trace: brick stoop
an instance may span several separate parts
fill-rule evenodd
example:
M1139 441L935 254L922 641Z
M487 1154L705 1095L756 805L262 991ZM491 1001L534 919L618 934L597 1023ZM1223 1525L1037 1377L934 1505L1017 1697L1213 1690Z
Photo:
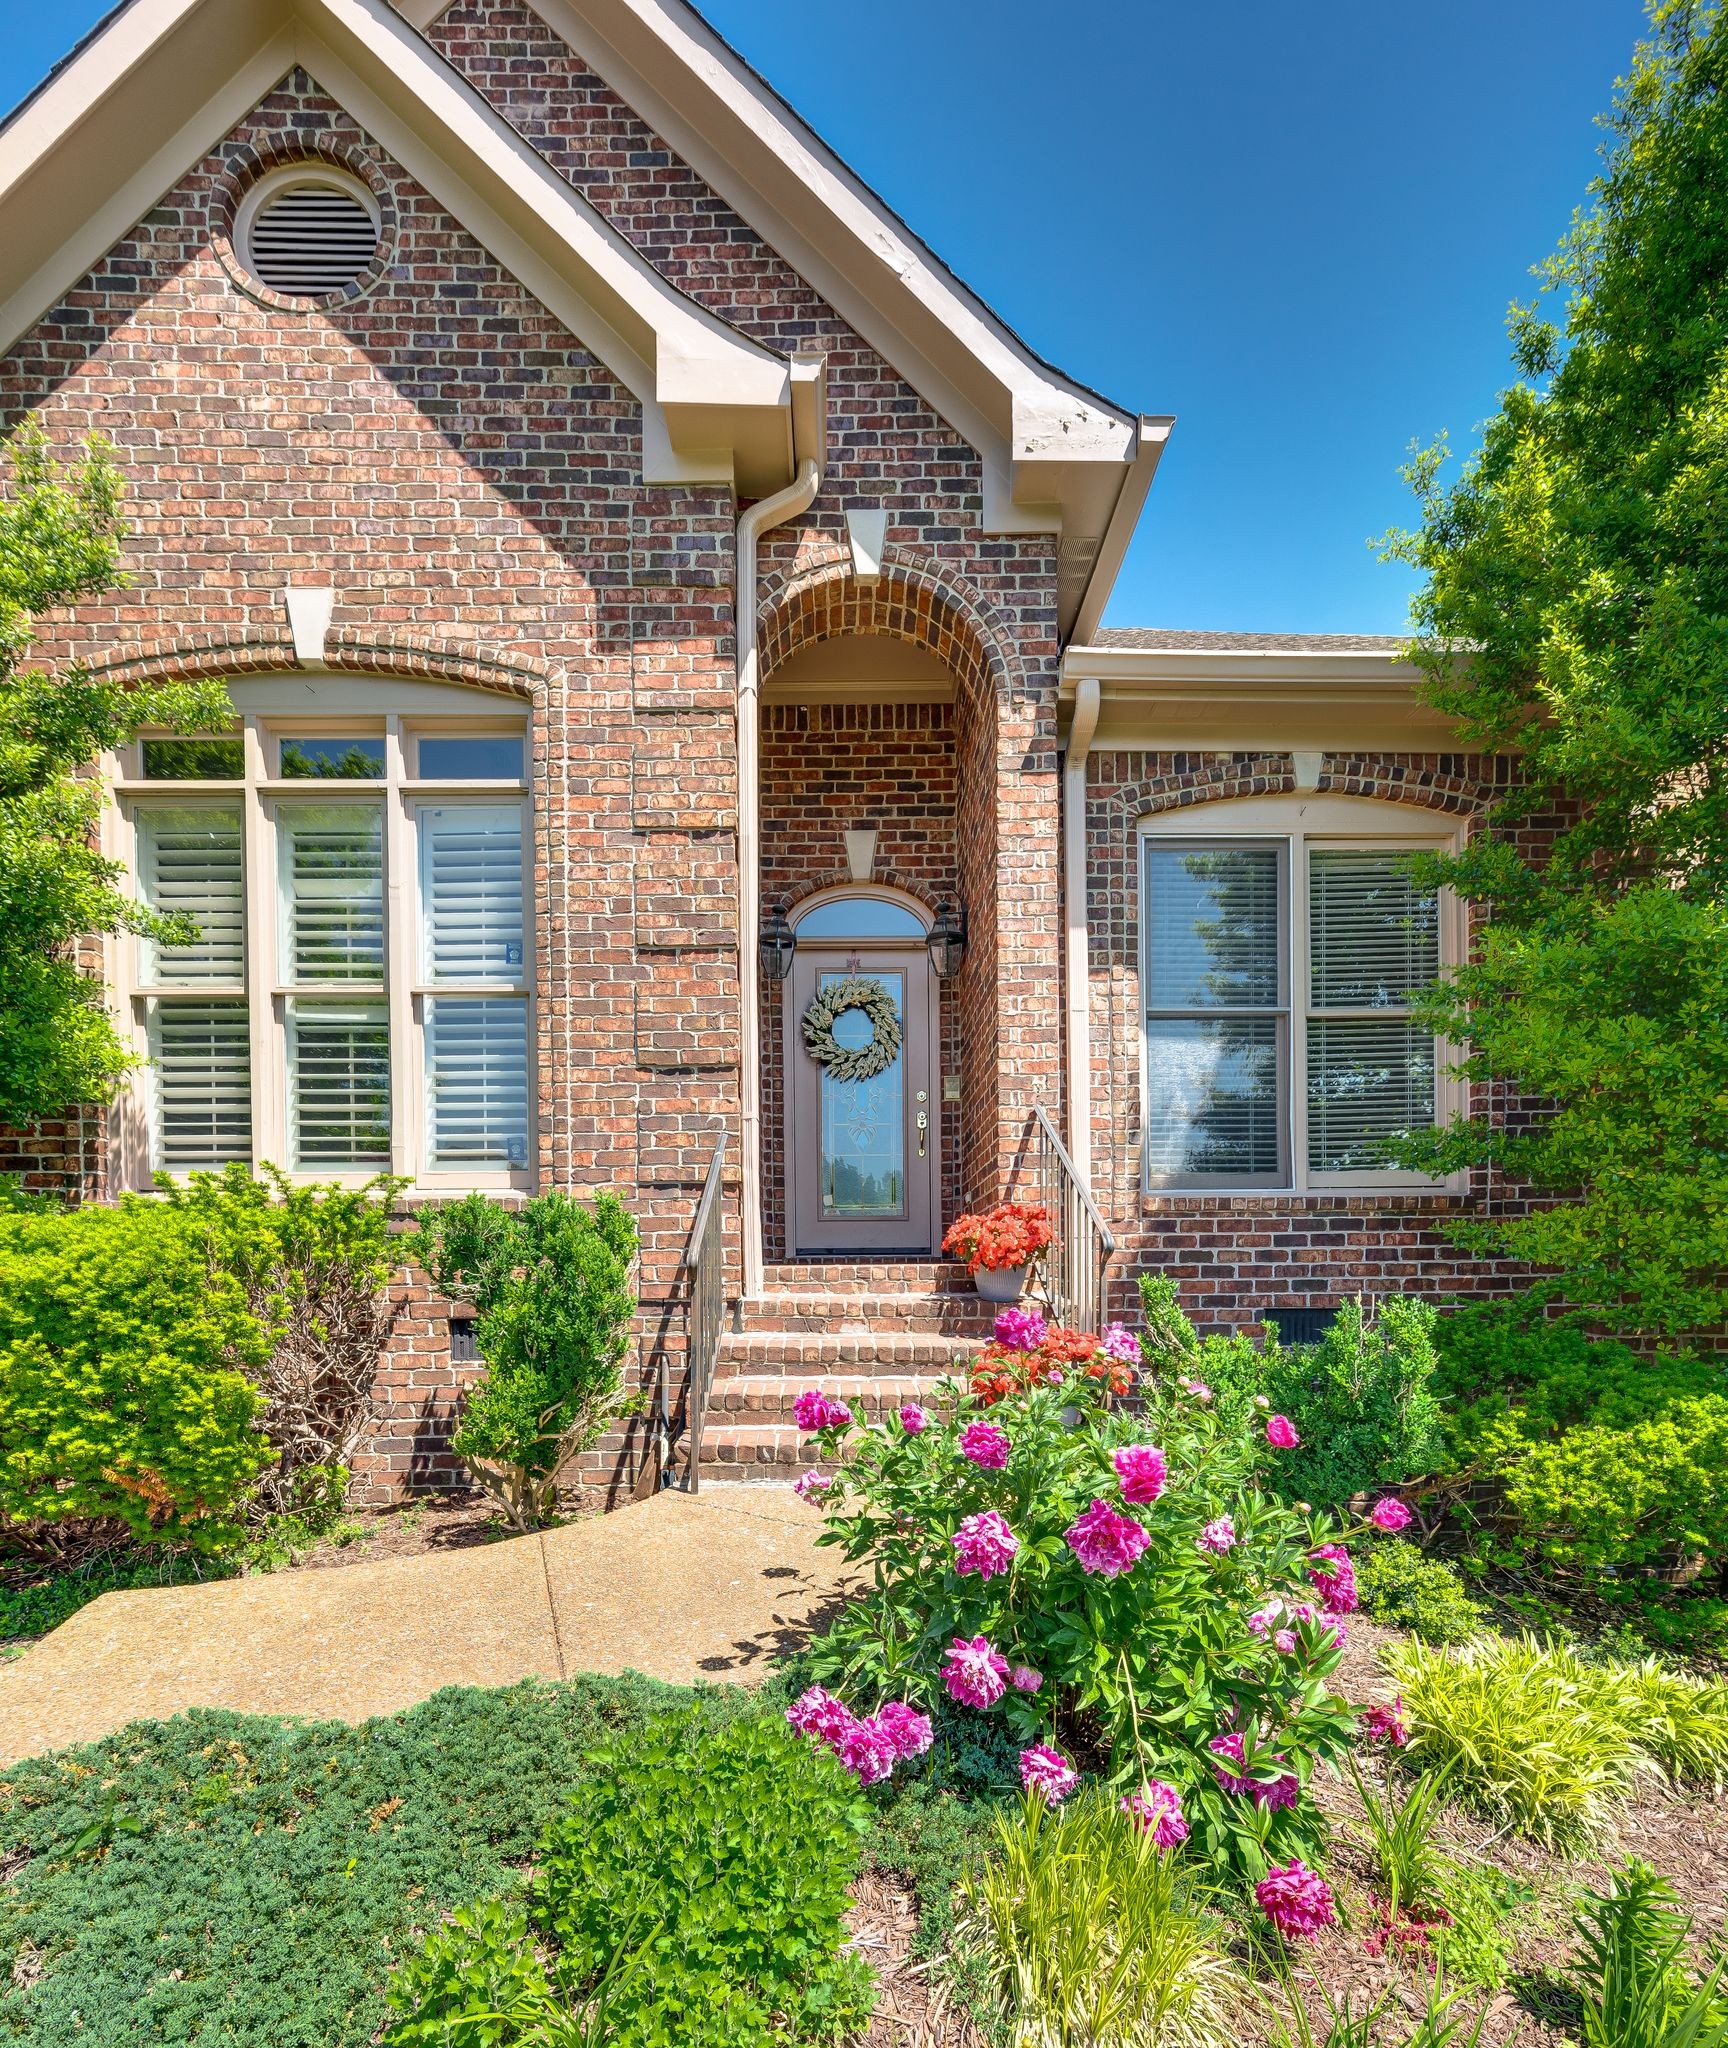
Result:
M803 1261L769 1266L764 1297L745 1308L745 1327L722 1337L703 1428L700 1473L703 1482L789 1477L818 1462L815 1443L798 1430L792 1418L793 1403L806 1387L817 1387L864 1416L875 1416L913 1400L927 1400L942 1379L958 1375L987 1339L996 1310L976 1298L962 1268L944 1261L890 1260L879 1262Z

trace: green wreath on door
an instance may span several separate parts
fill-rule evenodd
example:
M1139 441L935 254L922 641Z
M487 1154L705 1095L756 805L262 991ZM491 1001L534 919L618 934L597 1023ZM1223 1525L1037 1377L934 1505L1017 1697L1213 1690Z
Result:
M896 1002L886 985L874 976L847 976L818 991L803 1014L802 1031L808 1053L836 1080L849 1082L868 1081L885 1072L901 1054L902 1032ZM842 1015L851 1010L861 1011L872 1024L873 1035L869 1043L858 1047L845 1047L834 1037L834 1026Z

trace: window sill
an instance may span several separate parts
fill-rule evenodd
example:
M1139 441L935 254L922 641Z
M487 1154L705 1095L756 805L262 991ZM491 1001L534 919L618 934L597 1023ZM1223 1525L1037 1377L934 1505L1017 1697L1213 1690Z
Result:
M1294 1208L1335 1210L1353 1213L1418 1209L1441 1211L1465 1209L1474 1200L1468 1188L1436 1183L1396 1185L1381 1184L1313 1189L1195 1189L1141 1190L1138 1213L1146 1215L1217 1212L1221 1209L1249 1213L1270 1213Z

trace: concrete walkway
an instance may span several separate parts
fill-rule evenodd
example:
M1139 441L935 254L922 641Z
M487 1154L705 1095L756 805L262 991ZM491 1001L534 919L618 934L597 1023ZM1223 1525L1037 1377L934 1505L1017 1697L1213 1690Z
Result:
M400 1710L449 1685L501 1686L525 1678L633 1669L673 1682L744 1680L764 1675L774 1654L795 1647L835 1596L846 1569L833 1552L814 1547L821 1517L780 1485L722 1485L693 1497L673 1492L548 1533L390 1561L101 1596L0 1672L0 1763L102 1736L136 1719L166 1717L195 1706L353 1721Z

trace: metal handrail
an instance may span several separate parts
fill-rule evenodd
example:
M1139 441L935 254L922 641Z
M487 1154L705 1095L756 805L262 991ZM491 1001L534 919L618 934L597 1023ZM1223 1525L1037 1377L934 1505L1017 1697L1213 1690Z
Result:
M1043 1267L1042 1289L1048 1310L1057 1322L1083 1330L1097 1330L1103 1323L1106 1303L1104 1275L1117 1244L1045 1109L1040 1105L1035 1109L1036 1175L1042 1205L1049 1211L1057 1234Z
M726 1138L723 1132L716 1143L681 1265L688 1276L687 1311L688 1380L685 1415L685 1487L691 1493L698 1491L703 1424L724 1322L724 1229L720 1197ZM661 1383L662 1428L667 1446L671 1442L665 1378Z

